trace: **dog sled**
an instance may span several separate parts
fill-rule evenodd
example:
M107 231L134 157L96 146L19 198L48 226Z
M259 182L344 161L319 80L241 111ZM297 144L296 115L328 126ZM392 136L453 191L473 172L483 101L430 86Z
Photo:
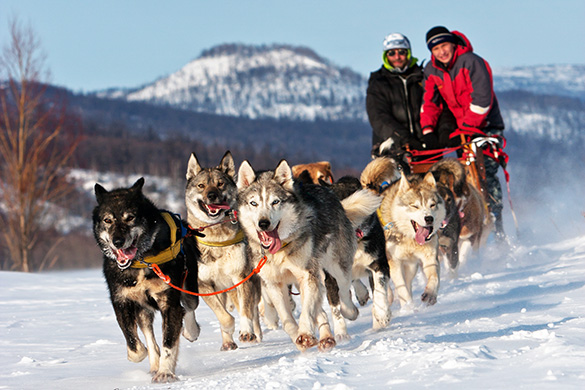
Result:
M457 146L440 149L430 150L413 150L407 149L407 154L411 156L407 160L411 173L427 173L432 165L444 157L449 155L456 154L458 159L465 168L466 173L468 180L482 195L486 211L489 211L488 203L489 194L486 181L485 158L492 158L502 166L506 181L509 195L509 175L506 169L509 157L503 150L506 145L506 140L502 136L494 135L489 135L477 129L471 130L456 130L451 136L451 138L460 137L461 144Z

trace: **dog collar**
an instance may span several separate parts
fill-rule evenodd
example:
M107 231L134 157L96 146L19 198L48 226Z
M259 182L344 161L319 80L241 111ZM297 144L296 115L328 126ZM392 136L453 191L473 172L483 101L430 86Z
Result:
M378 219L384 230L388 230L394 227L394 222L391 222L385 223L383 218L382 215L380 208L379 207L376 211L376 212Z
M243 230L239 229L237 233L235 238L226 241L220 242L215 242L205 241L200 238L201 237L196 237L198 243L199 243L206 246L217 247L224 247L232 245L239 243L243 241L245 237Z
M171 231L171 243L170 247L153 256L148 256L140 260L136 261L132 264L132 268L146 268L153 264L159 265L175 259L181 251L182 247L182 237L177 241L177 233L178 227L170 213L166 212L160 212Z

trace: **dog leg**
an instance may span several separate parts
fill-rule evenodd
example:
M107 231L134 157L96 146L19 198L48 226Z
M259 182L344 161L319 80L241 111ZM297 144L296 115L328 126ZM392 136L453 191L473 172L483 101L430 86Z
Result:
M471 239L464 239L459 241L459 263L460 267L465 265L467 262L472 251L472 244L470 240Z
M145 359L148 354L148 351L138 336L137 327L138 323L137 312L141 310L137 305L132 302L128 301L121 302L117 301L112 301L113 308L120 328L124 335L127 346L127 357L130 362L140 362Z
M278 329L278 314L266 291L266 287L263 287L261 293L261 298L258 307L259 315L264 318L264 322L266 326L270 329L274 330Z
M160 350L158 345L156 341L153 329L154 313L150 311L143 309L139 309L137 317L138 324L145 337L147 345L147 351L149 359L150 367L150 373L152 374L156 373L159 369L160 354Z
M241 285L237 289L237 296L240 315L240 341L245 342L259 342L262 335L256 336L254 329L254 323L258 316L258 300L256 292L254 288L253 281L249 279L249 281ZM239 279L234 281L234 284L245 277L245 275L241 275Z
M423 260L422 269L426 277L427 281L425 289L421 297L421 300L429 305L433 305L436 303L437 299L440 281L439 278L440 266L435 252L435 256Z
M302 310L299 320L299 333L295 342L298 348L303 351L318 344L318 341L314 335L313 329L317 326L317 317L322 309L322 286L318 277L318 272L309 270L301 275L297 279L299 283L299 289L301 293Z
M385 275L380 271L373 271L373 292L372 309L373 329L376 330L387 327L390 323L392 316L388 298L388 281Z
M317 322L319 333L319 343L318 347L319 351L323 352L327 352L336 346L336 341L331 332L327 316L323 309L322 309L317 317ZM345 326L345 321L343 321L343 322Z
M155 383L172 382L178 380L175 374L175 370L178 357L180 337L182 328L182 322L184 315L184 309L179 305L178 299L176 304L169 304L161 307L162 321L162 328L163 343L160 358L159 370L153 375L152 382Z
M354 279L352 282L354 289L356 297L360 306L365 306L370 297L367 289L363 282L359 279Z
M394 284L395 292L399 299L401 307L405 307L408 305L412 305L412 294L411 285L406 275L406 270L407 266L400 263L400 261L392 260L390 263L390 272L391 278ZM409 267L415 267L414 272L410 271L413 276L409 277L412 282L412 278L416 272L418 265L415 263ZM390 256L387 257L391 258Z
M347 327L341 311L339 292L339 288L336 281L329 273L325 271L325 284L327 296L332 316L336 342L348 341L350 338L347 332Z
M222 337L222 345L220 349L221 351L234 350L238 348L233 339L233 334L235 330L235 318L229 313L224 305L225 301L216 295L211 296L204 296L203 298L206 303L212 310L216 316L220 324L220 328ZM204 293L210 293L214 291L209 285L200 284L200 291Z
M296 343L296 340L299 332L299 328L295 320L289 303L288 302L288 288L286 284L277 284L266 281L263 284L263 296L267 295L269 299L264 301L265 315L269 306L273 306L281 320L283 330L291 337L292 341Z

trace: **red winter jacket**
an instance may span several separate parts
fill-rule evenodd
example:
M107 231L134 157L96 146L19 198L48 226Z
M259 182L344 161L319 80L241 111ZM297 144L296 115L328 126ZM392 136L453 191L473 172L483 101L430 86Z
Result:
M471 44L463 34L456 31L451 31L459 40L450 64L445 68L433 55L424 70L425 78L423 101L421 112L421 128L429 127L434 129L442 109L441 97L454 115L459 129L472 128L483 129L487 127L503 130L504 124L493 88L492 72L489 63L474 53Z

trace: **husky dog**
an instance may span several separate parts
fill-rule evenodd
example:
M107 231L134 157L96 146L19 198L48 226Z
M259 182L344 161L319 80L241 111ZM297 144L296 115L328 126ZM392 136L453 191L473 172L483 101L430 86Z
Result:
M144 179L140 178L131 188L121 188L109 192L99 184L95 184L95 193L98 204L93 211L93 230L95 238L104 255L103 270L118 323L126 339L128 359L133 362L141 362L148 354L153 382L165 382L177 380L175 374L183 317L185 321L184 336L191 341L196 340L200 330L193 311L198 307L198 297L174 290L147 265L158 264L162 272L169 277L172 284L193 292L197 292L197 260L199 256L193 237L183 237L182 221L174 215L158 209L143 194ZM154 314L157 309L162 313L163 338L162 353L156 342L153 329ZM138 325L146 337L147 348L140 340L137 333ZM184 280L185 269L189 272Z
M312 184L294 183L291 168L283 159L274 170L256 173L247 160L241 164L238 174L238 200L240 220L250 245L257 252L266 252L267 261L259 274L263 281L263 287L282 322L282 327L301 351L318 344L320 350L329 350L336 345L327 317L322 307L323 275L328 286L328 295L334 318L344 317L353 320L358 317L358 310L351 298L350 285L353 259L356 249L355 228L378 207L379 199L366 191L355 194L345 200L343 206L332 191L327 188ZM294 283L300 291L302 309L298 325L293 316L288 297L288 286ZM335 329L339 339L347 337L346 328ZM315 335L316 329L320 332L318 341Z
M493 219L486 209L481 193L470 183L464 167L457 159L443 159L432 166L431 169L437 181L450 189L454 196L460 217L460 222L461 228L458 241L459 264L465 264L472 250L477 251L484 244L490 232L493 228Z
M355 255L352 270L352 284L359 303L363 306L369 298L368 290L360 280L368 276L373 297L372 310L373 329L380 329L388 326L391 320L391 313L388 296L389 280L389 268L385 250L383 230L380 225L375 211L362 223L356 231L358 242L358 248ZM359 179L351 176L344 176L330 186L339 199L342 200L363 189ZM323 181L320 185L327 185Z
M294 178L298 178L304 171L306 171L314 184L319 184L320 180L322 180L330 184L334 182L331 165L328 161L317 162L311 163L294 165L292 168L293 176Z
M251 256L243 233L233 211L237 204L237 190L235 180L235 165L231 154L228 150L217 167L209 168L202 168L195 154L191 155L186 176L187 180L185 196L189 225L195 229L203 229L204 238L197 238L199 249L201 253L198 266L199 290L203 293L209 293L234 286L253 272ZM230 299L238 309L240 316L240 342L259 342L262 338L258 312L258 306L260 295L260 279L255 273L250 279L236 288ZM217 295L203 296L204 300L216 315L220 323L222 338L221 350L232 350L238 348L233 339L235 325L234 318L228 311L226 295Z
M390 275L397 295L400 300L401 306L412 304L412 281L416 274L420 263L427 280L426 286L421 300L431 305L436 303L439 286L438 240L437 234L446 215L445 203L438 191L435 179L431 173L427 173L424 177L414 176L406 177L402 172L401 179L390 186L383 194L382 204L378 210L378 217L385 231L386 245L386 252L390 267ZM362 180L367 186L376 187L375 177L371 173L367 175L362 174Z

